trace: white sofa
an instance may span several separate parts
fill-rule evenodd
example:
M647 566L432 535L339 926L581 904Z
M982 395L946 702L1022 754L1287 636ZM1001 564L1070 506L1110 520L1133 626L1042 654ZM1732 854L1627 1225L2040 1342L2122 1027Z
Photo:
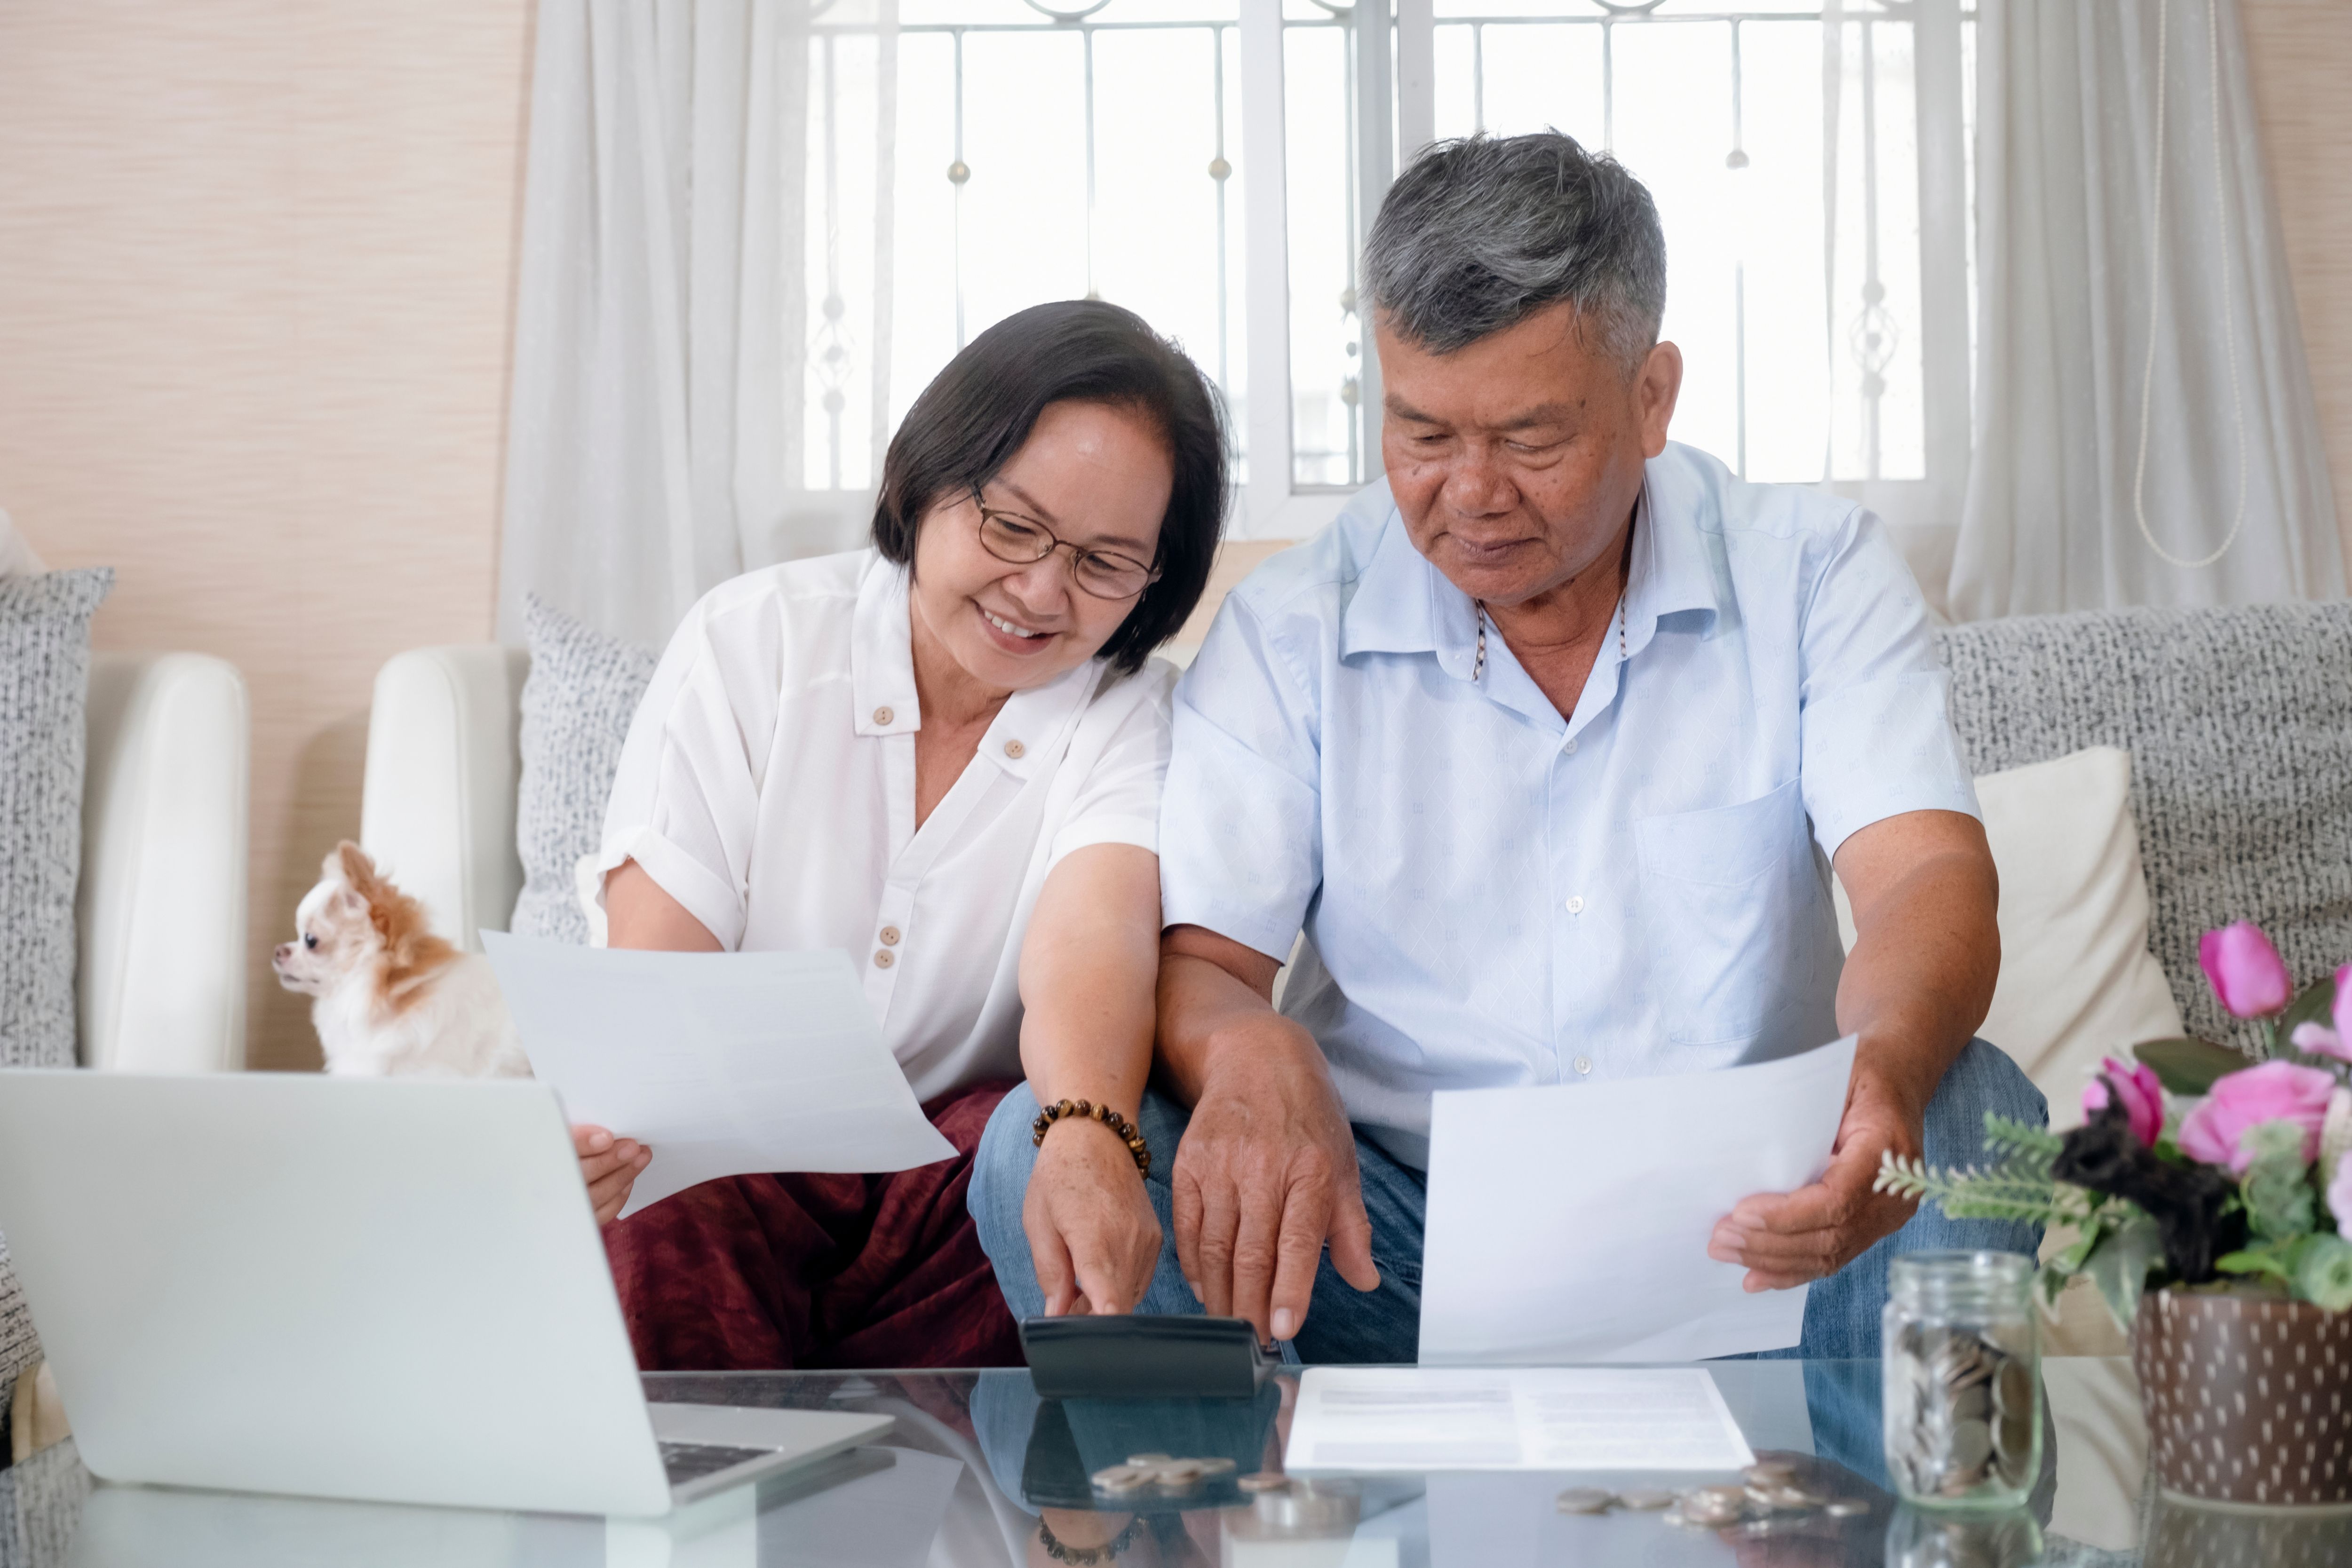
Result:
M79 1049L82 1066L156 1074L236 1071L245 1061L250 721L246 686L236 667L219 659L194 653L100 653L92 654L87 703L82 857L77 902ZM10 1406L11 1452L0 1454L0 1465L23 1461L68 1434L53 1393L37 1363L22 1370L0 1366L0 1402ZM0 1534L16 1527L16 1501L0 1499Z
M98 653L92 657L88 707L82 864L78 897L79 1057L90 1068L146 1072L233 1071L245 1064L250 712L244 681L233 664L194 653Z
M505 930L524 881L515 840L520 695L530 660L522 649L480 644L417 649L394 656L375 680L364 770L361 843L391 878L423 903L437 934L477 951L480 929Z

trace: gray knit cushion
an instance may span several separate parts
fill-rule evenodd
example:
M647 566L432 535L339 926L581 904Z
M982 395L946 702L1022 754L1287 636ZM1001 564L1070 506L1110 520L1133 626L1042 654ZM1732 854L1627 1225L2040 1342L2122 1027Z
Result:
M0 580L0 1066L71 1066L77 1051L75 900L79 869L90 618L111 587L111 570L94 568ZM38 1355L31 1324L0 1238L0 1399L7 1398L16 1373Z
M2196 956L2201 933L2236 919L2254 920L2271 936L2300 984L2311 982L2352 958L2352 603L2084 612L1979 622L1939 632L1937 643L1950 672L1950 709L1970 766L1979 774L2057 758L2091 745L2120 746L2133 756L2132 801L2152 904L2150 944L2192 1032L2250 1047L2255 1032L2227 1019L2202 977Z
M526 878L509 925L513 933L586 945L590 933L577 897L575 870L579 860L598 849L608 800L629 725L656 669L656 654L593 629L532 596L527 601L525 624L531 662L520 700L520 764L516 818L517 848Z

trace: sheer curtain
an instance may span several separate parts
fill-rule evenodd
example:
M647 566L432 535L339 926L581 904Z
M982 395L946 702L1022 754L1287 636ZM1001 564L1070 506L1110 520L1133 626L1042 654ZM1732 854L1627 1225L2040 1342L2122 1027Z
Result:
M1979 15L1978 186L1979 294L1975 447L1948 589L1956 619L2138 604L2189 605L2337 596L2345 591L2344 563L2300 332L2262 157L2235 0L1983 0Z
M810 253L845 243L807 200L811 142L841 129L810 111L811 23L853 21L872 43L870 118L848 133L878 141L885 172L895 126L893 0L545 0L539 12L520 264L499 607L499 635L519 639L524 593L533 592L607 631L657 648L697 596L725 578L769 561L852 546L864 533L860 496L804 490L807 387L812 380L810 356L846 325L838 298L809 298ZM873 341L888 342L887 202L877 204L878 278L870 298Z

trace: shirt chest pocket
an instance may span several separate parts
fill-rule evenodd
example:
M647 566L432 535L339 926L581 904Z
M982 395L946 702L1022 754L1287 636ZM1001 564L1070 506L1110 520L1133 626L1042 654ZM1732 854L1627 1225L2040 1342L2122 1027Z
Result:
M1716 1044L1758 1037L1802 996L1813 978L1812 926L1818 879L1799 783L1793 780L1765 795L1733 806L1637 819L1634 825L1641 866L1643 910L1654 993L1675 1044Z

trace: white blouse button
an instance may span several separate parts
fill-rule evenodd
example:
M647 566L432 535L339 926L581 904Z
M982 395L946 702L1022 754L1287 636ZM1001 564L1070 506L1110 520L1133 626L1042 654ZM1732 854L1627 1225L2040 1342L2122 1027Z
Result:
M1578 748L1578 741L1572 737L1565 742L1564 751L1568 755L1575 755Z
M1580 1074L1589 1075L1592 1070L1592 1062L1589 1057L1580 1055L1574 1059L1574 1069Z
M1585 905L1585 902L1581 895L1572 895L1566 901L1565 905L1567 912L1572 915L1580 915Z
M1006 741L1003 747L1004 755L1010 758L1018 759L1024 756L1025 750L1024 744L1018 739Z
M885 925L879 932L880 941L887 946L895 946L901 940L901 932L894 925Z
M894 721L894 711L890 706L879 706L874 711L873 721L877 726L887 727Z
M895 955L887 948L875 952L873 962L877 968L888 969L895 962Z

